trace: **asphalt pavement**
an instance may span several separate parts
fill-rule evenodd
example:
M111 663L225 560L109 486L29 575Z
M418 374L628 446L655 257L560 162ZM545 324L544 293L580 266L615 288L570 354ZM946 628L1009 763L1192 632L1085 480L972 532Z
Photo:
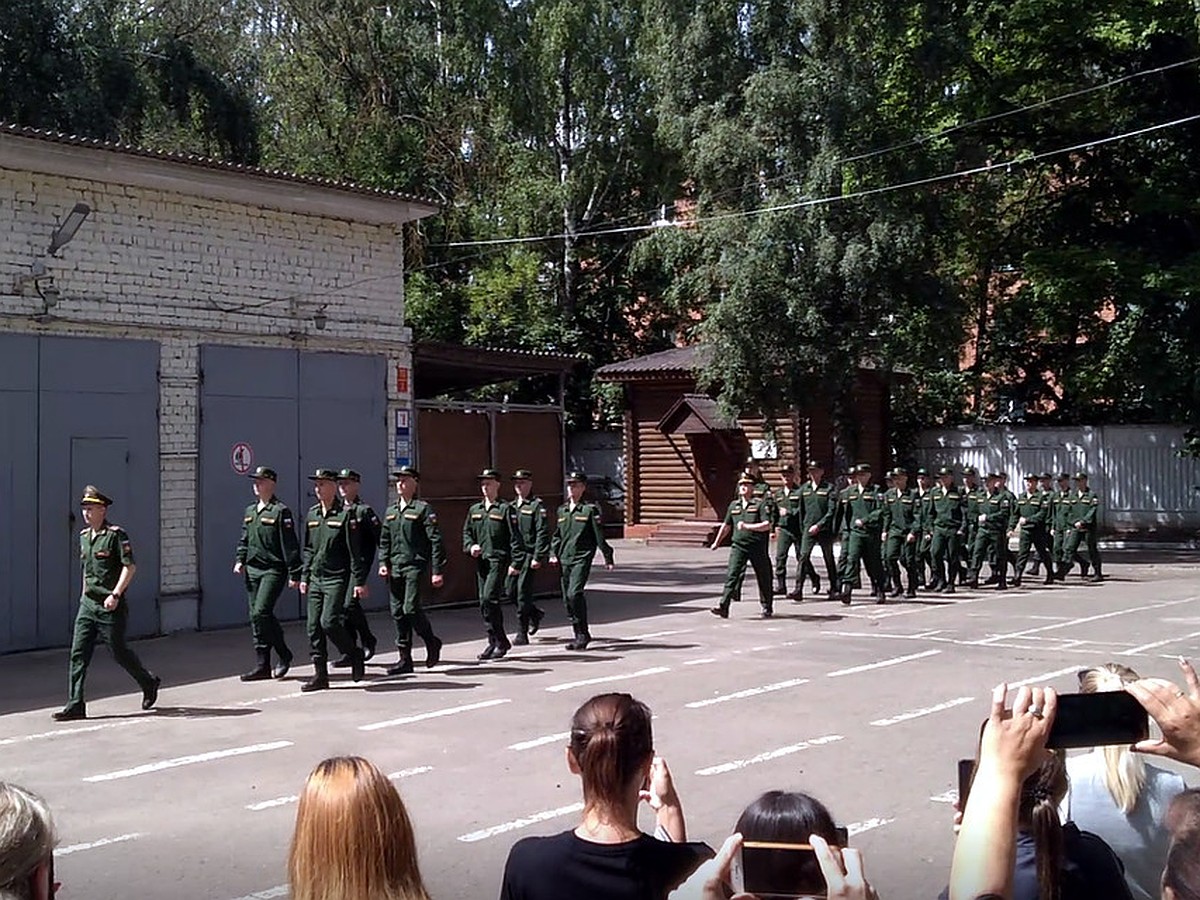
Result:
M1146 674L1177 678L1176 656L1195 655L1200 631L1200 554L1150 549L1108 554L1106 582L934 594L883 604L779 601L774 619L761 619L751 578L727 622L707 613L720 593L727 551L658 548L618 541L616 570L594 569L590 595L595 643L585 654L564 650L570 634L559 600L541 601L550 614L533 643L500 661L476 662L484 631L476 610L435 610L432 624L447 642L441 666L413 674L389 679L391 622L382 614L372 617L382 650L360 685L339 672L330 691L302 696L297 689L312 667L300 665L282 682L241 683L236 676L252 663L248 629L175 635L134 644L143 659L165 682L156 711L142 713L137 688L100 648L91 667L88 721L56 724L48 716L65 701L66 650L0 656L0 776L46 794L56 813L62 838L56 869L66 897L237 900L286 896L285 865L297 794L314 763L331 754L364 754L395 779L415 824L422 869L432 894L438 898L496 898L507 850L518 838L573 828L582 796L563 759L570 715L591 694L627 690L654 710L656 748L673 770L691 837L719 846L745 805L767 789L804 790L824 801L864 853L868 875L885 898L934 897L946 881L953 844L951 821L956 759L971 755L992 686L1003 680L1074 689L1077 669L1115 659ZM299 622L286 628L294 650L306 646Z

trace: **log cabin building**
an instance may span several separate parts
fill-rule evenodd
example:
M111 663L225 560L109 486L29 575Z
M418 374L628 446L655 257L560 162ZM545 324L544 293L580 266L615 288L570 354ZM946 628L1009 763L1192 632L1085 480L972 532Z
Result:
M623 384L626 404L623 441L626 469L625 536L674 543L700 543L713 534L735 492L737 478L748 455L761 458L764 475L774 485L781 465L816 458L825 463L830 480L852 462L864 461L881 470L888 459L888 427L889 393L884 374L866 366L859 367L854 403L854 434L836 434L828 402L817 399L805 409L797 409L775 421L773 439L763 418L745 415L731 421L722 415L714 398L697 390L696 375L704 364L704 348L692 346L672 349L603 366L596 373L598 380Z

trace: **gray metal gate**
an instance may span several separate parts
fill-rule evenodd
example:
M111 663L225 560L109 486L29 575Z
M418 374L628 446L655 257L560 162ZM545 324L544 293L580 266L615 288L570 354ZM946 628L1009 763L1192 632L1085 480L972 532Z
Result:
M0 368L0 536L0 637L0 652L38 647L38 617L30 600L37 597L37 482L38 478L37 423L38 339L32 336L0 335L0 356L5 362Z

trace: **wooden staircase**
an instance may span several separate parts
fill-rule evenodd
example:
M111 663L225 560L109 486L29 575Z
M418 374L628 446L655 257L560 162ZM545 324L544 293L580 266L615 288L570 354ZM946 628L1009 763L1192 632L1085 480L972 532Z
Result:
M648 538L647 543L652 546L701 547L708 546L716 535L720 523L709 521L681 521L661 524L657 526L655 532Z

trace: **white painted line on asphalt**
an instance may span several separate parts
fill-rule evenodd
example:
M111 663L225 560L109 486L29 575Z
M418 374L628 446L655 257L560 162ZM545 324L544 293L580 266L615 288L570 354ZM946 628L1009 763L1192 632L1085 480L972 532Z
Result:
M122 779L208 761L270 751L293 746L292 741L277 741L178 757L123 770L85 777L83 782L96 783Z
M953 804L958 802L958 793L957 789L951 789L941 794L932 796L928 799L933 802Z
M75 844L55 849L54 856L65 856L78 852L135 840L143 836L143 833L130 833L114 837L102 839L92 842Z
M691 660L685 661L681 665L687 666L707 664L718 661L714 658L699 658Z
M298 802L299 795L292 795L246 805L246 810L257 811L284 806ZM386 776L389 780L397 780L432 771L432 766L420 766L391 773Z
M302 692L298 690L287 694L260 698L254 700L240 701L234 705L238 707L258 706L283 700L297 698L303 696Z
M940 654L941 650L929 650L921 652L893 658L827 673L827 677L839 677L896 665L915 660L929 657Z
M862 833L890 824L896 820L893 818L873 818L847 826L848 835L852 837Z
M633 635L625 640L642 640L669 636L687 633L692 629L680 629L678 630L669 630Z
M828 735L780 748L750 757L700 769L694 773L699 776L717 775L739 770L748 766L768 761L802 751L809 748L839 741L845 739L840 735Z
M289 885L284 884L240 897L235 900L274 900L274 898L284 897L289 894Z
M398 780L429 772L433 770L433 766L418 766L389 773L386 777L390 780Z
M847 617L874 620L879 620L903 616L926 613L985 602L994 601L1003 599L1003 593L993 596L983 596L960 599L948 600L944 603L932 606L923 606L915 608L899 609L884 612L863 614L847 613Z
M1195 638L1200 636L1200 631L1196 631L1183 636L1170 638L1137 646L1127 650L1121 651L1118 655L1136 655L1147 650L1155 649L1170 644Z
M153 716L145 716L117 722L97 724L77 727L69 727L51 731L0 739L0 746L4 746L52 738L67 735L93 732L142 724L153 720Z
M1017 688L1028 685L1032 685L1046 682L1066 674L1079 672L1079 666L1069 666L1064 668L1023 679L1019 681L1011 682L1008 685L1010 689Z
M570 731L549 735L509 745L507 749L518 751L522 751L546 745L560 742L570 737Z
M670 667L653 667L634 672L610 676L606 676L549 686L544 689L548 692L559 692L575 688L660 674L670 671Z
M761 652L766 650L773 649L775 645L763 645L750 648L749 652L755 653L756 652Z
M446 708L360 726L358 730L371 731L423 721L496 706L511 703L511 699L505 698L485 701Z
M964 696L929 707L910 711L888 718L873 721L869 724L878 727L885 727L914 719L955 707L974 701L975 697L968 697Z
M581 801L570 805L536 813L495 826L466 834L458 837L458 841L468 843L481 841L504 833L525 828L535 824L582 811L584 805Z
M1149 610L1158 609L1194 602L1200 598L1195 596L1171 601L1165 601L1122 609L1069 620L1035 628L993 635L974 643L984 646L999 641L1041 633L1046 631L1075 626Z
M706 707L729 701L751 697L771 692L787 689L809 683L809 678L798 678L743 690L698 701L686 703L685 708L693 709Z

